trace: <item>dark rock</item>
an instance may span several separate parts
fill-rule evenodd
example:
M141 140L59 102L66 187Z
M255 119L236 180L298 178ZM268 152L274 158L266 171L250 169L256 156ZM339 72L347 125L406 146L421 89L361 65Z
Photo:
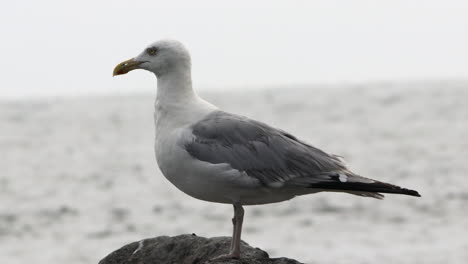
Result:
M210 260L220 255L228 253L230 247L231 237L221 237L209 238L199 237L194 234L190 235L186 234L172 237L164 236L146 239L128 244L117 250L111 253L99 262L99 264L198 264L207 263L212 264L301 264L298 261L286 258L270 258L266 252L260 249L251 247L245 242L241 242L241 260L231 259Z

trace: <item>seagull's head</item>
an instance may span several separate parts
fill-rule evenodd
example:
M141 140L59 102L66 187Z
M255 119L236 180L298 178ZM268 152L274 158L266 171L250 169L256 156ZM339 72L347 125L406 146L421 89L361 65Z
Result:
M113 71L113 76L125 74L136 69L143 69L154 73L159 77L169 72L184 71L190 70L191 65L191 61L189 53L182 43L174 40L162 40L151 44L142 52L136 57L118 64Z

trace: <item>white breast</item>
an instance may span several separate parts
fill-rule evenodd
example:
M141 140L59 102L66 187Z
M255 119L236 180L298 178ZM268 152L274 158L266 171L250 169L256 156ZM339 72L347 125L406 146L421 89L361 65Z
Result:
M223 203L232 203L235 197L227 197L219 193L224 185L228 186L221 176L232 177L232 174L239 174L239 172L231 169L228 165L224 164L215 165L193 159L184 148L184 142L189 141L192 134L191 129L191 125L202 119L217 108L203 101L196 101L189 105L185 104L169 105L162 105L156 102L155 107L155 119L156 133L155 150L157 162L161 171L166 178L179 189L187 194L199 199Z

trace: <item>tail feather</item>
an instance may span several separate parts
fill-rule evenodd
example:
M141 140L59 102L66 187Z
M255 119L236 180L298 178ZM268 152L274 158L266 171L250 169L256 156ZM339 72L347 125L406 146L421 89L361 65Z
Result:
M325 175L328 177L316 178L307 184L308 189L309 188L323 189L325 191L332 191L347 192L356 195L381 199L384 197L379 193L399 194L420 197L422 196L417 191L378 181L366 178L352 173L348 171L345 172L341 172ZM300 183L306 183L302 179Z
M390 184L376 181L370 183L349 182L345 183L319 183L313 184L309 187L325 189L333 189L343 191L357 192L376 193L381 193L400 194L419 197L421 196L417 191L400 187L395 185Z

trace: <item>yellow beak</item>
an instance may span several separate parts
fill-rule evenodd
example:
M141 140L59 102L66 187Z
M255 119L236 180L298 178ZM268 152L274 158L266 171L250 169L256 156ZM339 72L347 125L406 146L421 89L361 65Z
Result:
M139 68L138 66L144 62L140 61L137 61L133 58L128 60L127 60L119 64L115 67L113 72L113 76L126 74L127 73L131 71Z

